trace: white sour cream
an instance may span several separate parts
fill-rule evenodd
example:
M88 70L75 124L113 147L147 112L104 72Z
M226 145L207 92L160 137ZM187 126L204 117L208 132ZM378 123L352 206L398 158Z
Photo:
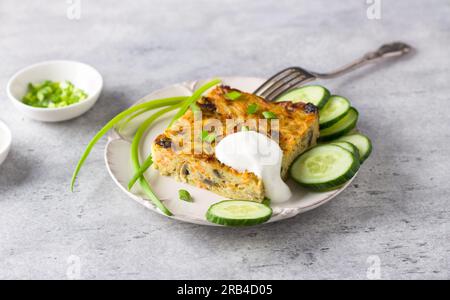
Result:
M266 195L274 203L278 203L286 201L290 198L292 194L289 188L281 178L281 167L283 152L277 143L265 135L254 131L243 131L231 134L223 138L215 147L215 154L218 160L224 164L240 172L248 171L253 173L262 179L264 186Z

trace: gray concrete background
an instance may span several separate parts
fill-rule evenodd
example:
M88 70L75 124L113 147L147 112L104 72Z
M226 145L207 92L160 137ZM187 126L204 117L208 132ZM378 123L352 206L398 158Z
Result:
M450 2L445 0L421 1L382 1L381 20L369 20L366 15L366 0L340 1L116 1L81 1L81 20L69 20L66 15L67 1L21 1L3 0L0 4L0 118L11 127L14 140L11 153L0 169L0 279L36 278L65 279L78 258L81 265L80 278L91 279L113 278L184 279L300 279L304 278L365 279L374 255L380 258L382 279L450 279L449 270L450 118L450 59ZM418 49L416 56L388 65L371 67L325 84L334 92L348 97L362 114L359 127L373 139L374 151L352 186L327 205L284 222L249 229L228 229L197 226L167 219L148 210L126 197L109 178L103 160L104 140L95 148L82 172L75 194L69 192L69 182L73 167L90 137L110 118L150 91L181 81L218 75L268 76L284 67L298 65L318 71L329 70L347 62L387 41L398 40L407 41ZM8 101L5 92L7 80L17 70L32 63L57 58L80 60L93 65L103 74L105 82L104 92L94 109L78 119L57 124L37 123L20 115Z

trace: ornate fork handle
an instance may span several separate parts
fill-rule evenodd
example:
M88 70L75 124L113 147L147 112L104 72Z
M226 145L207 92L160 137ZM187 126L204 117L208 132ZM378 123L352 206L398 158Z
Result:
M404 43L398 42L393 42L395 43L386 44L381 46L377 51L368 53L364 57L368 60L372 60L380 58L388 57L399 56L403 55L411 51L412 48L408 45Z
M289 67L277 73L268 79L253 92L256 95L264 98L268 101L275 101L277 97L295 87L300 86L307 82L309 82L318 78L323 79L329 79L337 77L370 63L379 61L391 57L399 57L409 53L412 49L412 47L402 42L396 42L383 45L375 51L366 54L360 58L347 65L329 73L322 73L312 72L299 67Z
M322 79L334 78L349 72L355 69L370 63L383 59L390 57L399 57L404 55L408 53L412 50L412 47L404 43L400 42L395 42L388 44L382 45L379 49L373 52L369 52L359 59L341 68L329 73L312 73L318 78L324 78Z

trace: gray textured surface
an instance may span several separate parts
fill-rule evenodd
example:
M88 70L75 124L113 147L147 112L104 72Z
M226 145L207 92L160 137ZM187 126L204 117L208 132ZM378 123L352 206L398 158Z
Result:
M0 5L0 102L0 117L12 128L14 141L11 153L0 169L0 278L66 278L71 254L80 258L81 278L238 279L366 278L369 256L376 255L381 259L381 278L449 278L450 232L449 193L450 61L448 55L450 44L450 3L446 1L383 1L381 20L369 20L366 16L366 1L192 1L130 1L113 4L109 1L82 1L81 20L75 21L66 18L67 1L2 1ZM374 152L351 187L330 203L315 210L280 223L250 229L230 229L203 227L173 221L151 212L124 196L108 176L103 160L103 140L94 151L81 175L75 194L67 191L72 168L88 140L107 120L145 94L170 83L217 75L267 76L281 68L296 64L319 71L343 64L384 42L401 39L419 48L415 56L388 66L372 67L326 84L335 92L349 97L361 113L360 128L374 140ZM4 89L9 77L20 68L35 62L57 58L80 60L94 65L105 77L104 93L95 107L85 115L72 121L56 124L34 122L21 116L8 101Z

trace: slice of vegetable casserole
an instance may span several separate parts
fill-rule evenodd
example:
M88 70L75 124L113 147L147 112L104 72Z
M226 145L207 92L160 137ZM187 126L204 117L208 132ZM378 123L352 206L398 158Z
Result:
M179 181L203 188L232 199L241 199L261 202L265 196L264 184L261 179L251 172L239 172L221 163L214 155L214 147L224 136L242 130L254 130L265 134L278 142L283 152L281 175L285 179L290 165L297 156L315 144L319 134L318 109L313 104L300 102L268 102L257 96L239 91L226 86L218 86L199 100L165 132L157 137L152 145L153 167L163 175L170 176Z

